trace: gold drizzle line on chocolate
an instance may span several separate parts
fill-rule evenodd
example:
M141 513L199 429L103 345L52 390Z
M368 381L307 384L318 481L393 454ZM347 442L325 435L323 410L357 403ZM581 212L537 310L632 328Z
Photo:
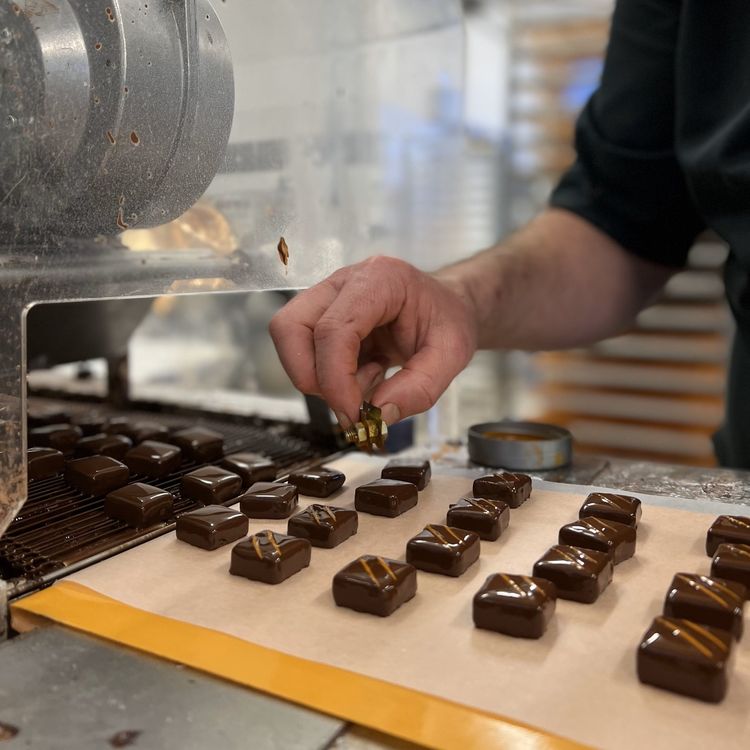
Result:
M262 559L263 555L260 547L259 540L257 536L252 536L252 543L256 553L258 559Z
M596 502L600 502L603 504L613 506L621 510L630 511L630 504L624 497L619 495L607 496L598 493Z
M618 529L606 521L602 519L597 519L598 522L606 528L607 528L616 533L618 533Z
M682 629L675 623L665 618L657 618L670 629L676 638L682 638L696 650L707 658L711 658L711 651L691 635Z
M506 574L500 574L502 579L523 598L530 597L530 592L525 591L514 581Z
M394 582L398 581L397 577L394 572L382 557L376 557L377 560L383 569L386 573Z
M555 551L564 558L575 564L580 567L585 563L579 558L582 557L589 560L594 563L597 563L596 559L591 557L580 549L579 553L580 557L575 557L572 556L562 550L558 547L554 547Z
M726 520L730 522L729 523L739 527L744 528L750 529L750 524L743 520L737 517L731 516L725 516Z
M361 566L372 581L376 586L380 587L380 582L374 574L368 563L364 558L360 558L359 562Z
M677 578L686 583L697 591L707 596L712 599L725 609L732 609L732 604L727 601L705 584L678 573ZM729 593L737 599L736 595L725 587L722 587Z
M691 621L685 621L684 625L691 629L695 632L701 635L718 647L721 651L728 652L728 646L708 630L701 626Z
M274 535L271 530L266 531L266 536L269 544L274 548L275 552L281 556L282 552L280 547L276 541Z
M336 520L336 516L334 512L329 508L325 506L324 505L323 511L328 515L331 520L335 522Z
M444 537L433 525L427 525L426 530L428 531L443 544L448 546L452 543ZM454 538L456 542L461 543L461 539L450 527L442 526L442 528L446 534Z
M545 590L539 586L530 578L526 576L522 576L522 580L527 583L531 587L533 587L535 591L538 591L542 599L547 599L547 594ZM530 590L529 594L533 593Z
M739 554L750 558L750 552L744 549L739 545L729 545L730 548L734 551Z
M316 509L312 506L311 507L310 505L309 512L313 519L316 524L320 526L321 524L320 518L318 517Z
M702 576L701 580L705 581L708 580L717 588L733 599L738 602L742 602L744 600L739 595L728 587L723 583L715 579L711 578L707 578Z
M496 509L494 505L488 501L481 498L478 499L474 498L462 498L472 506L478 509L485 514L491 514L493 509Z
M599 535L603 535L604 533L603 529L598 528L588 521L581 521L579 523L592 532Z

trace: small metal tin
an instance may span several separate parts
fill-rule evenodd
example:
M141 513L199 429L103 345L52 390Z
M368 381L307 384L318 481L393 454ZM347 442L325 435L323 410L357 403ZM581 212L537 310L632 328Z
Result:
M569 431L561 427L549 424L504 420L499 422L489 422L470 426L468 433L468 450L471 461L482 466L526 471L555 469L570 463L572 459L572 436Z

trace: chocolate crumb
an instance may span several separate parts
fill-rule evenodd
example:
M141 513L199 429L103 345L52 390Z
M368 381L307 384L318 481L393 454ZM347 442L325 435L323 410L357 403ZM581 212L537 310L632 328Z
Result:
M284 265L284 266L288 266L289 260L289 251L288 246L283 236L282 236L278 242L277 249L280 259Z
M15 726L1 722L0 723L0 741L5 741L10 740L18 735L20 730Z
M140 736L141 731L137 730L123 730L118 732L110 738L109 743L112 747L119 748L127 747L135 743L136 739Z

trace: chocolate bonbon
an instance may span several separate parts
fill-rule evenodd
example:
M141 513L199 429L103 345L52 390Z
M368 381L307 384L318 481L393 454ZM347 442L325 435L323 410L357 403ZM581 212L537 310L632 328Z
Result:
M461 575L474 563L478 560L480 552L480 539L477 533L443 525L429 524L421 532L408 541L406 549L406 561L418 569L430 572L456 577Z
M409 482L415 485L419 491L423 491L431 479L431 465L428 460L416 461L408 459L392 459L384 468L381 473L382 478Z
M611 582L613 575L613 558L607 553L565 545L554 545L534 565L533 572L534 576L546 579L555 584L558 597L585 603L593 603Z
M201 427L191 427L174 432L168 441L178 446L189 460L200 462L206 462L216 460L223 456L223 436L215 431Z
M105 514L112 518L118 519L135 528L143 528L169 519L173 512L174 497L169 492L147 484L139 483L134 483L110 492L105 498L104 507Z
M745 586L746 590L746 598L750 598L750 545L724 543L719 546L713 559L711 569L711 575L727 580L736 582Z
M48 425L69 423L71 420L71 415L62 407L50 405L29 405L26 414L29 427L34 428Z
M313 504L288 520L288 535L308 539L314 547L334 548L353 535L357 533L358 525L358 516L356 511L322 504Z
M100 434L105 432L105 428L107 424L107 418L102 415L95 412L91 412L72 417L70 421L81 429L84 436L91 436Z
M76 445L83 435L82 431L79 427L69 424L53 424L39 427L30 430L28 434L29 447L50 447L59 450L65 454L71 455Z
M38 480L52 477L62 472L65 465L65 459L63 453L56 449L39 447L37 448L31 448L27 450L27 472L29 480Z
M221 504L236 498L240 494L242 487L242 480L238 475L215 466L206 466L195 470L182 477L181 484L181 493L184 498L206 505Z
M294 472L289 475L288 482L296 486L300 494L318 498L326 498L342 487L345 481L345 476L342 472L322 467L323 468Z
M177 518L176 527L176 535L177 539L197 547L208 550L214 550L229 543L236 541L247 535L249 527L248 518L240 512L220 505L209 505L183 514Z
M626 524L636 529L642 514L642 508L640 499L627 495L611 493L602 493L598 492L589 494L579 511L579 518L591 516Z
M462 498L450 505L447 515L447 525L476 532L484 540L493 541L499 538L503 531L508 527L510 519L510 510L507 504L498 500L493 501L483 498Z
M158 441L164 441L169 435L169 429L161 423L149 421L139 421L125 425L120 433L131 439L135 445L147 440Z
M636 531L632 526L591 516L583 518L562 527L559 531L559 543L608 553L612 555L614 563L618 564L634 555L636 547Z
M357 611L386 617L390 615L403 604L415 596L417 589L417 580L416 569L410 564L372 555L365 555L355 560L337 573L334 577L332 585L332 593L337 606L349 608Z
M657 617L642 638L637 653L637 673L640 681L669 691L693 697L710 702L719 702L724 698L727 687L727 672L732 643L730 634L725 631L704 626L688 620L664 617Z
M129 450L125 456L124 461L133 473L149 477L158 478L166 476L176 471L180 466L182 459L181 449L173 445L158 441L146 440Z
M67 463L65 471L65 479L67 483L85 493L93 495L103 495L127 484L129 477L129 471L127 466L115 459L99 455L72 460Z
M517 637L530 638L540 638L544 633L555 611L557 594L555 585L546 579L500 573L489 576L473 599L473 619L476 627Z
M719 545L724 543L745 544L750 544L750 517L730 515L720 515L713 523L707 532L706 547L706 551L709 556L713 556L717 550Z
M275 480L278 472L278 467L274 461L258 454L249 452L239 452L227 456L220 462L220 466L239 475L243 482L243 489L246 489L255 482Z
M664 615L668 617L686 619L705 625L729 631L736 639L740 640L743 630L743 607L747 592L743 585L720 579L697 574L685 573L677 573L674 577L666 596L664 607Z
M240 497L240 510L250 518L269 519L277 519L288 518L298 506L298 491L293 485L271 482L256 482Z
M122 461L127 453L132 447L132 441L127 437L123 435L108 435L104 433L100 433L95 435L82 438L76 445L75 450L77 455L82 456L105 455L116 459Z
M532 488L531 478L523 474L507 472L501 472L484 476L475 480L473 484L473 495L477 497L501 500L506 503L512 508L517 508L530 497Z
M268 530L264 530L237 544L232 550L230 574L270 584L280 583L309 565L311 557L311 545L308 540L284 535Z
M355 506L356 510L370 514L391 517L396 517L416 506L418 501L418 490L414 484L395 480L379 479L357 488L355 492Z

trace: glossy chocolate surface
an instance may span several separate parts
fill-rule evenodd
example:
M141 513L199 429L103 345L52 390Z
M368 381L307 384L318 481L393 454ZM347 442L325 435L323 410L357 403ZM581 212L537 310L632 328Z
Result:
M99 455L72 460L68 462L65 471L65 479L67 483L85 493L93 495L104 495L127 484L130 474L127 466L117 460L110 457Z
M743 630L743 607L747 592L743 585L721 579L697 574L677 573L674 577L664 602L664 615L668 617L686 619L705 625L729 631L738 641L741 637Z
M66 424L71 422L71 416L66 410L61 407L55 406L38 406L30 405L27 409L27 422L30 428L34 428L54 424Z
M65 464L65 459L63 453L53 448L30 448L27 452L27 472L29 480L38 480L48 478L57 475L63 471Z
M288 520L288 535L308 539L314 547L333 548L358 532L358 516L356 511L322 504L314 504Z
M613 576L613 560L608 553L565 545L555 545L549 549L545 555L534 564L533 575L549 580L556 585L558 598L587 603L595 602L611 581Z
M180 449L173 445L158 441L146 440L129 450L125 456L124 461L133 473L155 478L167 476L178 469L182 460L182 454Z
M443 525L429 524L421 532L408 541L406 549L406 561L418 569L430 572L456 577L461 575L474 563L478 560L480 552L480 539L477 533Z
M345 479L345 475L341 472L324 468L321 468L291 473L287 482L296 486L300 494L313 497L322 498L328 497L343 486Z
M583 504L579 512L579 518L591 516L628 525L637 528L642 514L642 505L640 499L628 495L608 493L590 493Z
M255 482L275 480L278 472L278 468L274 461L258 454L249 452L241 452L227 456L221 461L220 466L239 475L243 482L243 489L247 489Z
M104 512L108 516L122 521L134 528L141 528L165 521L172 517L174 498L169 492L147 484L139 483L134 483L113 491L106 496L104 504Z
M391 479L409 482L415 485L419 491L424 490L431 478L431 465L428 460L420 461L415 461L407 459L392 459L382 470L381 477L385 479Z
M132 441L123 435L108 435L104 433L100 433L95 435L82 438L76 445L75 450L77 455L82 456L105 455L121 461L124 459L125 455L132 446Z
M55 424L38 427L30 430L28 434L29 447L50 447L59 450L65 454L70 455L83 434L80 428L74 425L68 424Z
M209 505L183 514L178 517L176 524L176 538L197 547L209 550L214 550L229 543L236 541L247 535L249 527L248 517L238 511L219 505Z
M365 555L353 561L334 576L332 587L333 597L337 606L349 608L361 612L378 615L384 617L390 615L403 604L415 596L417 588L417 579L416 568L409 564L377 556Z
M713 523L707 533L706 546L706 551L709 556L713 556L716 552L719 545L724 543L745 544L750 544L750 517L729 515L721 515Z
M311 557L311 545L308 540L288 536L268 530L264 530L237 544L232 550L230 572L231 574L270 584L280 583L309 565Z
M215 431L201 427L193 427L177 431L169 438L169 442L178 446L189 460L204 462L220 459L223 455L223 436Z
M481 498L501 500L513 508L517 508L527 500L530 496L532 488L531 478L527 475L516 473L504 472L484 476L475 480L473 486L473 496Z
M490 575L473 599L473 615L474 623L477 628L490 630L515 637L540 638L544 633L555 611L557 595L555 585L546 579L500 573Z
M637 670L640 681L669 691L711 702L719 702L724 698L727 687L727 669L732 643L730 634L726 631L710 628L688 620L664 617L657 617L641 640L637 654Z
M161 423L148 421L139 421L124 426L121 432L132 440L135 445L147 440L158 441L162 441L169 436L169 429Z
M70 422L81 428L84 436L91 436L100 434L106 432L106 428L108 421L106 417L94 412L76 416Z
M587 549L597 550L612 555L614 563L618 564L631 557L635 554L636 544L636 530L631 526L617 522L594 517L586 517L564 526L559 531L559 543Z
M498 539L504 530L508 527L510 520L510 513L509 506L501 501L493 501L483 498L462 498L450 505L447 515L447 525L477 533L481 539L491 541Z
M240 510L247 516L251 518L268 519L277 519L288 518L296 509L298 505L298 492L296 487L285 483L265 482L256 482L240 497Z
M191 472L182 477L181 484L181 496L204 505L221 504L234 499L242 492L242 480L238 475L218 467L210 466L205 466Z
M132 422L130 418L123 416L117 416L108 418L103 430L106 434L123 434L131 428Z
M725 543L719 546L713 559L711 569L711 576L717 577L744 585L746 589L746 598L750 598L750 545Z
M357 488L355 492L355 509L361 512L388 517L396 517L416 506L418 501L418 491L415 485L407 482L385 479L380 479Z

